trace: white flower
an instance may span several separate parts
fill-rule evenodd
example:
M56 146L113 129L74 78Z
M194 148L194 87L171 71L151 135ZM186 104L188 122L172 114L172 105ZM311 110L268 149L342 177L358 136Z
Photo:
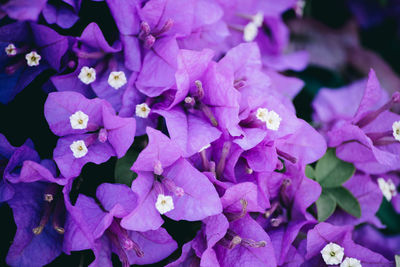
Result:
M392 126L393 132L393 134L394 138L398 141L400 141L400 121L395 121Z
M16 48L14 44L10 43L5 49L6 54L9 56L14 56L18 53L17 52Z
M324 262L328 265L333 265L340 264L342 261L344 254L344 248L335 243L330 242L332 243L327 244L320 252L323 258Z
M122 71L114 71L110 73L108 80L108 84L112 87L117 90L118 89L127 83L127 80L124 72Z
M362 266L359 260L355 258L346 257L344 261L340 264L340 267L362 267Z
M383 195L387 200L387 201L391 201L392 197L396 195L397 195L396 187L391 179L389 179L386 181L381 177L377 179L380 190L381 190Z
M33 51L25 55L25 57L27 61L27 65L32 67L33 66L38 66L39 64L39 60L40 62L41 57L37 52Z
M255 39L258 34L258 27L253 21L251 22L250 22L244 27L243 32L243 40L247 42L251 42Z
M256 15L253 16L252 21L257 27L261 27L263 23L264 19L264 16L262 12L257 12Z
M280 123L282 119L275 111L271 110L272 111L269 111L266 117L266 125L268 129L276 131L279 129Z
M80 110L76 112L69 117L72 129L86 129L88 124L89 116Z
M96 71L94 68L90 68L90 67L85 66L83 67L82 67L78 76L78 77L82 83L87 84L87 85L95 81L96 79Z
M73 156L76 158L81 158L85 156L88 152L88 150L83 140L76 140L78 141L74 141L70 146L71 151L73 152Z
M162 194L159 194L157 198L157 200L155 204L156 209L158 210L160 214L163 214L170 211L174 209L174 205L173 200L171 196L167 196Z
M147 104L145 103L140 104L136 105L136 116L143 118L147 118L151 110Z
M258 108L256 114L256 116L260 121L265 122L267 121L268 109L264 108Z

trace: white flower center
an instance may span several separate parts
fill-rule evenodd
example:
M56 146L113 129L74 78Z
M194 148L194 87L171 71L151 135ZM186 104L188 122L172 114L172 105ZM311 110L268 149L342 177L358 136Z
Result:
M275 111L271 110L272 111L269 111L266 117L266 124L267 128L271 130L276 131L279 129L280 123L282 119Z
M156 209L158 210L160 214L163 214L170 211L174 209L174 205L173 200L171 196L167 196L162 194L159 194L157 198L157 200L155 204Z
M346 257L344 261L340 264L340 267L362 267L360 260L359 260L355 258Z
M108 84L112 87L117 90L118 89L127 83L127 80L124 72L122 71L114 71L110 73L108 80Z
M381 177L377 179L380 190L381 190L383 195L387 200L387 201L391 201L392 197L393 197L398 194L397 193L396 187L391 179L389 179L386 181Z
M147 118L151 110L147 104L145 103L140 104L136 105L136 116L143 118Z
M88 124L89 116L80 110L76 112L69 117L72 129L86 129Z
M40 62L41 57L37 52L33 51L25 55L26 61L27 61L27 65L31 67L34 66L38 66L39 64L39 60Z
M17 54L17 52L16 48L14 44L10 43L5 49L6 54L9 56L13 56Z
M243 37L244 41L249 42L251 42L257 37L258 33L258 28L262 26L264 19L263 13L259 12L257 14L253 16L251 21L244 27L243 32Z
M394 138L398 141L400 141L400 121L395 121L392 126L393 132L393 134Z
M344 248L335 243L330 242L332 243L327 244L320 252L323 258L324 262L328 265L333 265L340 264L342 261L344 254Z
M244 28L243 33L243 40L247 42L251 42L255 39L258 34L258 29L257 25L253 22L249 22Z
M78 141L74 141L70 146L71 151L73 152L73 156L76 158L81 158L85 156L88 152L88 150L83 140L76 140Z
M268 109L264 108L258 108L256 114L256 116L260 121L265 122L267 121Z
M85 84L89 84L95 81L96 79L96 71L94 68L90 68L86 66L82 67L78 76L79 80Z

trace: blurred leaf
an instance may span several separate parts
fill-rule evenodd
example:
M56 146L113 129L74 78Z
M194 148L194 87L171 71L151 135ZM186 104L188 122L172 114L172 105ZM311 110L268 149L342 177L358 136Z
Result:
M385 226L386 224L386 229L384 230L385 234L396 234L400 233L400 224L397 222L400 222L400 214L397 213L394 209L390 202L388 202L384 197L381 204L381 205L376 215Z
M312 166L308 165L306 165L305 171L305 175L309 178L315 180L315 171Z
M137 177L136 173L130 170L130 169L137 158L139 153L139 152L134 149L130 148L127 152L124 157L118 159L115 168L114 177L115 175L115 180L117 183L126 184L127 186L131 186L132 181Z
M336 208L336 203L335 199L331 197L329 193L328 193L323 190L319 198L316 202L318 215L318 221L321 222L326 220L327 219L332 215Z
M350 191L343 187L339 187L337 188L333 188L325 189L327 193L328 193L334 198L336 202L343 210L352 215L358 218L361 217L361 209L360 205L358 201L352 194Z
M341 160L336 157L334 149L328 149L325 155L317 162L315 171L315 175L316 179L320 184L324 188L328 188L337 187L341 185L346 181L353 175L355 171L355 167L351 163L345 162Z

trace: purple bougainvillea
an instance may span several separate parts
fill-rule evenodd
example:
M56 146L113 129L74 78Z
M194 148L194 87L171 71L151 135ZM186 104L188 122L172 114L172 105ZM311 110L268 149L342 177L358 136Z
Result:
M400 114L400 93L397 88L386 91L372 67L368 77L335 89L324 88L313 94L311 122L303 115L296 101L302 99L307 72L308 56L305 51L293 50L287 20L304 14L305 0L173 0L39 1L9 0L0 3L0 101L6 108L26 97L29 104L18 111L31 118L30 105L40 105L40 124L18 127L20 136L31 137L31 133L46 132L42 135L35 134L23 144L12 134L0 134L0 206L9 206L17 229L5 261L10 266L45 266L58 257L78 253L89 266L114 266L118 260L126 267L131 265L229 267L238 266L394 266L399 263L399 237L393 222L382 214L385 207L396 216L400 209ZM43 96L39 102L28 98L32 92ZM15 120L15 109L2 116ZM10 126L20 123L18 117Z

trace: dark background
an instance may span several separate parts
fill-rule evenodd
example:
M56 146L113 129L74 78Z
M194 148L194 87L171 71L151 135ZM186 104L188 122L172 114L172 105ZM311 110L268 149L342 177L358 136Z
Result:
M43 108L47 95L42 88L52 74L50 70L39 76L8 105L0 105L0 132L6 136L12 145L20 147L28 137L32 139L41 158L51 158L57 139L49 129L43 114ZM360 28L359 35L363 46L373 50L384 58L399 75L400 71L400 48L399 29L396 19L387 16L369 27ZM299 73L290 72L289 75L294 75L303 79L306 83L305 87L294 101L297 110L298 116L310 121L311 109L310 104L318 89L324 86L329 87L339 87L349 82L342 74L314 66L311 66ZM84 0L79 14L81 19L70 29L65 30L53 25L51 26L63 35L79 36L85 27L91 22L97 22L109 42L113 42L117 37L118 32L105 2L93 2ZM330 1L315 0L307 2L305 16L313 18L332 28L340 28L348 22L352 17L348 1L342 0ZM117 159L113 159L101 165L88 164L84 167L80 177L81 185L78 192L94 197L96 188L101 182L114 182L114 167ZM1 205L0 210L2 221L0 229L0 266L6 266L5 258L16 231L11 210L7 205ZM163 225L180 246L192 239L201 225L199 222L188 222L184 221L176 222L164 217L165 224ZM95 258L90 250L81 252L74 252L71 256L63 255L47 266L86 266ZM400 233L399 227L395 222L400 220L388 203L384 202L378 214L385 224L389 225L388 234ZM165 260L152 266L163 266L180 255L180 249ZM294 11L289 11L284 16L288 21L294 17ZM117 256L113 255L114 266L121 266ZM388 1L372 0L379 3Z

